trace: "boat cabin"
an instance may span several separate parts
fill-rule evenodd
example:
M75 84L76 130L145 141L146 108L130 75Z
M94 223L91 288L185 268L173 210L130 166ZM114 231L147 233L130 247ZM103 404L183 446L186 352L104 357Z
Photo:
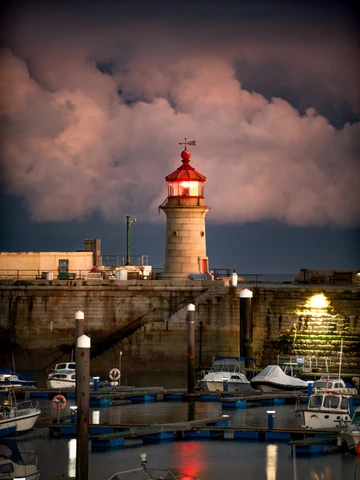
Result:
M55 369L56 371L61 370L74 370L76 369L76 365L75 362L64 362L62 363L56 364Z
M324 410L322 409L331 410L335 409L338 410L342 410L347 411L349 408L349 397L340 395L335 395L330 393L327 395L322 394L318 395L314 394L310 396L309 401L308 408L314 410Z
M349 394L353 395L357 393L356 388L353 388L345 383L343 379L336 376L322 376L319 380L315 381L313 385L313 390L315 393L324 392L329 392Z

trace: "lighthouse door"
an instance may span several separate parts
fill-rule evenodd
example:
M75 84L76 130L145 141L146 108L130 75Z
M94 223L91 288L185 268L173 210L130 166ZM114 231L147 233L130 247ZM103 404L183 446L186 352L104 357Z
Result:
M201 272L203 273L207 273L208 271L208 259L204 258L202 259L201 260Z

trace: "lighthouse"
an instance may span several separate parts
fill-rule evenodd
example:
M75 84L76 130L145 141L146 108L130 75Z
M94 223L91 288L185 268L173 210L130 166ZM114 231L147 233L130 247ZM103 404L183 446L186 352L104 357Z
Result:
M187 150L188 145L195 145L195 141L187 142L185 137L185 142L180 144L186 146L181 153L182 165L165 178L168 185L168 197L160 207L166 213L166 245L164 270L157 278L166 279L185 279L194 274L208 274L208 258L206 254L206 241L205 218L211 207L205 204L204 191L205 176L197 171L190 164L191 153Z

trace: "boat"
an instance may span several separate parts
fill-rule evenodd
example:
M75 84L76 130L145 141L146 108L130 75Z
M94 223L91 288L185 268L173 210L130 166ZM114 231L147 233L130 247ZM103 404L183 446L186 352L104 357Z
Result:
M201 372L202 378L199 379L194 391L215 392L222 392L224 391L246 393L259 393L259 390L254 389L246 376L245 358L241 357L216 357L211 367L207 372L204 368Z
M343 379L336 375L331 375L330 374L321 376L319 380L316 380L313 384L313 393L330 392L341 393L351 395L356 395L358 390L354 387L352 387L343 380Z
M267 365L260 373L253 377L250 381L252 387L261 389L263 393L293 392L307 392L308 388L308 382L296 377L289 375L283 371L279 365Z
M340 431L340 436L344 441L348 449L351 450L356 448L356 446L360 444L360 406L355 411L350 424L348 424L345 428Z
M33 427L41 412L37 403L34 408L31 401L17 402L14 389L8 391L8 398L3 400L3 403L0 407L0 437L1 437L7 434L23 432L29 430Z
M35 452L20 452L16 440L0 438L0 479L4 479L9 480L13 479L22 480L38 480L40 477L40 473L38 465L38 458Z
M30 376L22 374L6 368L2 368L0 371L0 387L4 392L9 386L17 388L26 387L36 387L36 382L34 378Z
M141 468L119 472L111 476L108 480L122 480L136 478L136 480L146 480L150 479L161 480L199 480L199 478L188 474L178 474L174 473L167 469L150 468L146 466L147 461L146 458L146 453L140 454L141 460Z
M308 405L304 408L295 407L295 417L301 427L311 429L327 429L343 427L350 423L354 412L353 409L352 396L343 394L330 392L324 392L322 393L315 393L310 395Z
M76 366L75 362L71 361L72 362L63 362L55 365L55 368L51 370L48 370L47 384L47 388L53 389L70 388L75 388L76 384Z
M63 362L55 365L55 368L51 370L48 370L48 375L46 383L48 389L75 388L76 384L76 363L72 361L70 362ZM91 376L89 380L89 385L93 386L94 382Z

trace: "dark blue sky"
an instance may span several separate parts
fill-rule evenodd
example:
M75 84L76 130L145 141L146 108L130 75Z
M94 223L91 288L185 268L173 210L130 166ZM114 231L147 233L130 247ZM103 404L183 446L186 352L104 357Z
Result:
M207 176L205 198L212 208L207 217L207 249L211 268L234 268L240 273L295 273L301 268L360 268L360 134L359 13L356 2L246 2L236 1L188 2L121 2L17 1L2 2L0 67L3 73L0 83L1 115L1 226L0 251L62 251L82 249L85 238L101 238L103 254L126 254L126 214L138 218L132 229L131 254L148 255L150 265L160 268L164 263L165 216L157 210L167 194L164 177L180 165L180 142L185 137L198 140L192 151L191 165Z

